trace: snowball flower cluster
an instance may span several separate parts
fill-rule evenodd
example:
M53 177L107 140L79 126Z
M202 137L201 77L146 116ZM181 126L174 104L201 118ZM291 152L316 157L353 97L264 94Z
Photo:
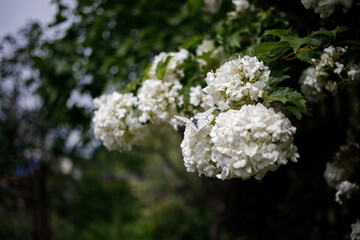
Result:
M206 110L214 106L213 100L211 96L205 93L200 85L198 85L194 87L190 87L190 104L195 107L199 107L203 109L204 110Z
M131 93L122 94L115 92L109 95L104 95L94 100L94 104L97 109L95 112L92 120L94 128L94 133L96 138L102 141L105 146L110 150L130 150L132 145L137 143L144 137L145 131L134 110L138 103L137 98Z
M219 171L212 159L211 149L213 145L210 136L210 132L212 128L212 125L205 126L198 132L193 128L187 125L184 134L184 138L181 144L182 152L185 166L188 172L194 172L198 171L199 175L204 175L208 177L214 177ZM213 118L213 114L208 117ZM194 116L196 119L197 115Z
M269 79L270 71L268 67L261 61L260 61L255 57L244 56L243 58L239 57L238 59L229 61L222 65L215 73L211 72L207 73L206 81L208 85L204 90L204 91L212 96L216 105L222 110L228 109L231 107L236 107L241 106L246 103L257 102L259 98L263 98L263 92L269 89L267 83Z
M154 60L149 70L148 75L150 79L158 79L156 71L159 63L165 63L168 58L170 58L170 59L166 67L165 73L162 80L168 82L172 82L177 81L181 78L184 77L184 71L182 67L183 64L185 60L189 57L189 53L188 51L184 49L180 49L180 51L178 52L171 52L167 53L162 51L159 55L155 56Z
M274 171L281 165L287 164L289 158L296 163L298 156L297 149L293 142L293 138L296 128L292 126L290 121L281 113L275 113L273 109L269 109L261 104L255 105L245 105L239 110L231 110L219 114L215 120L214 126L210 125L197 132L187 125L185 132L184 139L181 145L184 158L185 166L189 172L197 172L206 176L222 179L237 178L247 179L254 176L258 181L269 171Z
M235 6L235 11L232 11L227 13L229 20L233 20L243 15L251 8L253 8L253 6L246 0L232 0L232 2Z
M352 231L350 235L351 239L352 240L360 240L360 221L359 219L355 222L357 223L351 224Z
M173 114L177 113L177 106L183 106L183 96L180 96L179 91L183 86L177 81L173 83L169 82L164 82L160 80L154 79L150 79L144 81L142 85L138 90L138 109L142 112L139 118L140 122L145 123L149 121L153 123L163 122L167 122L171 120ZM174 120L172 123L176 123ZM174 126L176 129L176 124Z
M347 52L347 48L328 46L330 47L325 48L321 56L318 60L313 59L314 65L304 70L300 77L299 82L301 86L301 89L306 99L313 102L318 102L322 100L326 96L322 89L325 89L334 94L336 91L338 86L338 82L330 80L330 74L335 74L339 75L345 71L344 64L340 62L340 57ZM356 71L349 73L347 73L349 77L356 75ZM354 70L357 65L354 65Z
M223 179L238 177L244 179L254 176L256 179L260 179L269 171L274 171L281 165L286 165L289 159L295 162L299 156L296 147L293 143L293 136L296 130L291 123L281 112L275 113L273 109L269 109L260 103L256 105L245 105L239 110L230 110L220 114L216 119L215 124L210 133L211 138L214 145L212 149L212 159L221 170L217 177Z
M358 185L354 183L352 183L348 181L344 181L337 185L336 187L337 191L335 195L335 201L340 204L344 203L342 201L343 198L349 199L354 191L358 189Z
M340 5L340 4L346 7L346 8L350 8L353 0L301 0L302 3L306 9L309 9L310 7L314 9L315 13L319 13L321 18L324 18L322 19L329 17L334 11L336 5Z

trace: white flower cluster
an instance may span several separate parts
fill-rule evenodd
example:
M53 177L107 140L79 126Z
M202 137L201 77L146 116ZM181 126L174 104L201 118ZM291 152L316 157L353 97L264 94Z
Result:
M184 164L188 172L193 172L197 171L200 175L202 174L208 177L213 177L217 174L219 170L216 165L212 160L212 155L211 151L213 144L210 137L210 132L212 128L212 125L205 126L199 131L197 131L193 128L187 125L184 133L184 138L181 144L182 152L184 160ZM213 118L212 114L208 117ZM197 114L193 117L196 118Z
M199 44L196 50L197 62L201 65L206 65L207 63L204 59L198 58L205 54L211 52L210 58L217 60L220 63L218 64L223 64L226 60L226 56L224 50L225 49L221 46L220 46L216 48L213 40L210 40L204 39L201 44Z
M341 63L341 56L347 52L347 48L328 46L330 47L325 48L321 56L318 60L313 59L314 65L304 70L300 77L299 82L301 86L301 89L307 100L314 102L318 102L322 100L326 96L322 89L325 89L334 94L336 91L338 86L338 82L330 80L330 74L334 74L343 75L347 74L349 81L354 80L360 79L360 67L357 65L349 65L349 71L345 68L343 63Z
M98 110L94 112L93 121L95 137L103 142L104 145L110 150L130 150L132 145L138 143L143 137L145 133L144 129L135 112L134 109L138 104L137 98L130 93L122 94L115 92L109 95L104 95L94 100L94 105Z
M337 5L342 5L349 9L352 5L353 0L301 0L302 3L306 9L309 9L310 7L314 9L315 13L319 13L321 18L323 18L323 19L328 17L334 12L336 4Z
M335 201L342 205L343 202L342 201L343 198L349 199L354 191L355 191L359 188L357 184L349 182L350 181L342 181L339 185L335 186L337 191L335 195Z
M205 93L200 85L198 85L194 87L190 87L190 104L195 107L199 107L203 109L204 110L206 110L214 106L213 98L209 95Z
M233 20L242 16L250 9L254 7L246 0L232 0L232 2L235 6L235 11L232 11L227 13L229 20Z
M188 51L184 49L180 49L180 51L178 52L161 52L159 55L155 56L154 60L148 72L148 75L150 79L158 79L156 72L158 64L166 62L166 61L169 57L170 59L166 67L166 69L162 80L168 82L173 82L177 81L182 77L184 76L184 71L182 67L183 64L185 60L189 57L189 53Z
M183 96L179 94L178 90L182 89L182 85L177 81L173 83L168 82L164 82L160 80L152 79L148 79L143 82L142 86L138 89L138 93L137 93L139 104L138 108L141 112L140 119L139 117L140 122L145 123L149 121L153 123L163 122L167 122L171 120L173 114L177 113L177 106L182 106L183 102Z
M352 144L340 146L340 150L335 154L333 162L328 162L326 165L326 169L324 173L325 180L326 180L329 186L335 188L337 191L335 195L335 200L341 204L344 198L349 199L352 193L359 188L356 183L352 183L348 181L352 176L354 172L355 167L360 164L360 158L358 154L360 147L357 143L352 143Z
M350 235L351 239L352 240L360 240L360 221L359 219L353 224L351 224L352 231Z
M190 172L197 172L206 176L222 179L237 178L247 179L253 176L259 180L269 171L274 171L281 165L287 164L289 158L296 163L298 156L297 149L293 142L293 136L296 130L282 113L275 113L273 109L269 109L260 103L256 105L245 105L239 110L231 110L219 114L215 120L215 124L204 127L201 131L197 132L188 126L186 127L184 139L181 145L186 168Z
M237 107L247 103L252 103L258 101L258 98L263 98L263 92L269 89L267 83L269 79L270 71L268 67L261 61L260 61L255 57L243 56L245 57L229 61L222 65L215 73L211 72L207 73L206 81L208 85L204 90L204 92L210 94L213 98L215 103L222 111L233 107Z

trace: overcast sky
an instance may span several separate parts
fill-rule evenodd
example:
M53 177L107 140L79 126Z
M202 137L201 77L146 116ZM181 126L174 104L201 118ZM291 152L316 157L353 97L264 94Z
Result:
M40 20L43 25L48 23L52 21L55 15L56 11L55 5L51 4L51 0L0 0L0 39L4 36L9 33L15 33L28 22L32 20Z

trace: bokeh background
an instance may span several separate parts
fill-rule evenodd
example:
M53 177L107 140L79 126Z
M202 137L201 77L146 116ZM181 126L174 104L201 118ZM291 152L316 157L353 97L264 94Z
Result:
M327 162L331 161L341 144L346 144L349 138L359 140L358 130L353 130L359 120L359 95L358 86L311 106L313 117L305 116L302 121L291 119L298 130L295 139L301 157L298 163L291 163L267 174L262 181L234 179L224 181L202 177L187 172L183 165L180 144L182 136L169 128L153 132L147 136L141 148L128 152L107 151L94 137L91 130L91 117L94 110L92 100L102 94L122 89L132 80L142 76L147 65L160 51L174 51L188 38L198 34L213 35L218 23L231 8L231 1L223 1L221 9L215 14L193 10L185 1L141 0L112 1L108 0L38 1L0 1L0 239L71 240L125 239L166 240L191 239L232 240L273 239L350 239L351 225L360 217L359 197L350 199L341 206L334 201L335 190L328 186L323 176ZM338 25L359 26L359 7L357 3L348 11L337 9L337 15L324 24L313 11L305 10L300 1L252 1L267 10L271 5L277 10L287 12L291 23L298 32L306 34L309 30L324 27L331 29ZM297 79L305 65L291 71L295 86ZM356 31L353 38L360 39Z

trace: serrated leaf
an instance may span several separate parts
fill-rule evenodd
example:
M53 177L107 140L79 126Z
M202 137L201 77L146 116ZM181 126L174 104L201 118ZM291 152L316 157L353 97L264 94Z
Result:
M316 31L311 35L316 35L320 34L328 36L328 37L333 39L337 37L336 36L337 34L348 30L348 28L344 26L338 26L333 30L324 30Z
M264 102L275 101L279 101L284 104L284 108L288 110L293 113L296 118L300 119L302 113L310 115L310 113L307 108L306 103L306 102L303 98L302 94L301 94L294 89L293 89L286 87L280 87L270 90L271 91L265 93L264 96Z
M161 61L157 64L156 71L156 75L158 79L162 80L165 74L166 70L168 64L171 59L171 56L168 56L165 61Z
M275 29L273 30L267 30L264 35L274 35L280 37L280 42L287 42L289 45L293 50L295 52L303 45L308 43L309 42L309 38L307 37L302 38L298 36L298 33L290 29L286 30L282 29Z
M301 60L308 63L313 64L313 63L312 59L316 59L320 57L321 53L322 52L316 51L301 51L303 52L299 52L295 54L296 57Z
M266 63L268 63L276 59L282 55L290 49L289 43L285 42L264 42L266 43L261 43L256 45L253 50L254 50L255 55Z
M290 78L290 76L285 74L285 73L289 68L286 63L280 62L271 62L273 63L269 64L269 67L271 70L268 83L271 86L273 86L277 84L286 79Z

